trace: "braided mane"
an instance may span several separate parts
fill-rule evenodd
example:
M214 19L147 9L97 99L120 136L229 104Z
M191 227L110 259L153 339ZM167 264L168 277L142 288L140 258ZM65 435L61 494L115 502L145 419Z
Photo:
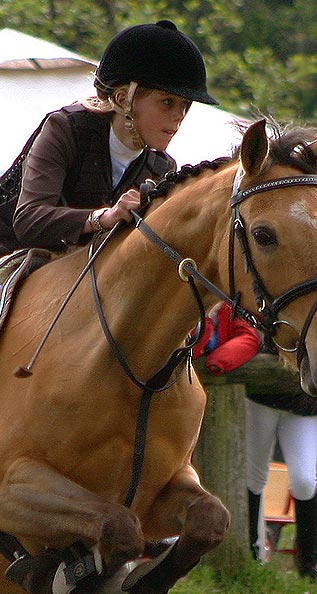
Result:
M189 164L183 165L179 171L171 171L166 174L165 179L158 183L156 187L149 192L149 198L153 199L167 196L168 192L177 184L183 183L189 177L197 177L199 174L207 169L216 170L232 161L234 157L225 157L217 158L212 161L205 160L195 165L191 165Z

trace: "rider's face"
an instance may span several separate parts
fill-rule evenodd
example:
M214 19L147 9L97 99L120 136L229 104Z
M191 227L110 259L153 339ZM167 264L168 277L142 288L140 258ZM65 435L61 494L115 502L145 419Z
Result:
M149 93L136 95L134 103L134 121L136 129L142 138L145 144L152 148L162 151L166 149L173 136L175 135L190 106L190 101L184 99L178 96L159 90L154 90Z

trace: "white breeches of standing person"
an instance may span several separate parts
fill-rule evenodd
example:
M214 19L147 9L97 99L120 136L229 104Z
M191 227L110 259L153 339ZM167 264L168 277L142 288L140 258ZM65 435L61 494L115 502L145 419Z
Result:
M247 459L247 486L249 490L256 494L262 493L268 477L269 465L277 438L288 470L291 494L295 498L301 500L309 500L315 495L317 488L316 470L317 466L317 416L300 416L287 411L280 410L259 404L246 397L246 437Z

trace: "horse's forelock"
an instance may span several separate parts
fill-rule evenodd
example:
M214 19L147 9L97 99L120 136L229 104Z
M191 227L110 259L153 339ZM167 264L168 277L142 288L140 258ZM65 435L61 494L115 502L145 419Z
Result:
M270 140L269 156L272 160L272 164L288 165L297 168L306 173L317 173L317 157L313 150L310 148L310 144L317 139L317 130L312 128L306 128L282 129L277 126L273 128L273 134Z

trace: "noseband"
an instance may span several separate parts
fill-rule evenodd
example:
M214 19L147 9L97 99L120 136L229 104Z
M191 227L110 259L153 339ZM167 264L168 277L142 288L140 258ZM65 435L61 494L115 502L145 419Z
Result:
M239 210L239 205L246 199L255 194L287 187L308 185L317 186L317 175L305 175L291 176L267 181L255 185L244 190L239 189L240 176L238 170L235 177L231 199L232 215L229 250L229 272L230 294L233 301L238 302L239 298L235 288L234 267L234 239L237 237L244 259L246 272L250 272L252 279L253 290L258 309L262 319L258 327L282 350L288 352L297 352L297 362L298 368L305 352L305 342L308 330L317 309L317 300L313 305L307 316L295 347L288 349L277 343L274 338L277 328L282 325L294 328L291 323L286 320L278 320L278 313L296 299L317 290L317 278L312 278L299 283L288 289L278 297L274 298L268 292L253 262L248 242L244 221Z

